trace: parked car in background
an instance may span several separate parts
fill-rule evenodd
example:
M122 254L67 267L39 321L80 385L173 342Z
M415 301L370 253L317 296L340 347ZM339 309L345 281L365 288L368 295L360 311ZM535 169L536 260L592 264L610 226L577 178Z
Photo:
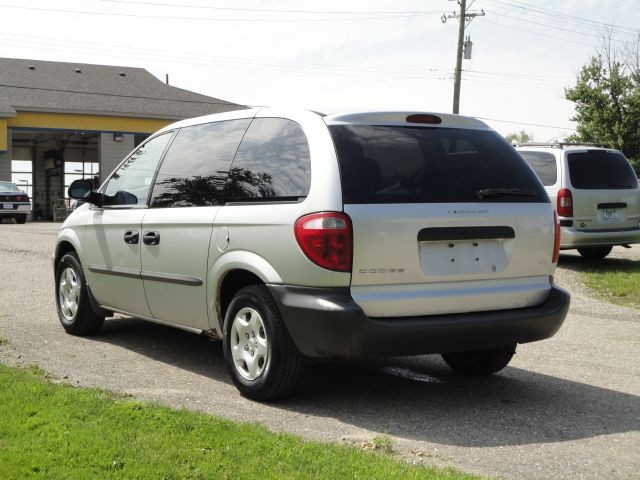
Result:
M59 231L54 262L57 312L67 333L82 335L98 332L106 316L117 312L221 338L226 363L236 387L249 398L268 400L291 393L301 378L306 357L353 358L440 353L451 369L468 374L487 375L505 368L519 344L552 337L562 324L569 306L569 294L552 283L559 252L559 229L551 203L538 178L504 139L479 120L454 115L417 112L354 112L323 115L308 111L264 108L243 110L182 121L162 129L133 151L96 192L88 180L77 180L69 187L69 196L87 202L71 214Z
M27 193L19 189L17 185L13 183L4 181L0 181L0 219L5 218L15 219L17 224L22 224L26 223L28 217L31 212L31 204Z
M586 259L601 259L607 256L615 245L626 246L640 242L640 190L636 174L626 158L620 151L594 145L563 143L544 144L528 143L516 147L541 180L559 216L561 229L561 249L576 249Z

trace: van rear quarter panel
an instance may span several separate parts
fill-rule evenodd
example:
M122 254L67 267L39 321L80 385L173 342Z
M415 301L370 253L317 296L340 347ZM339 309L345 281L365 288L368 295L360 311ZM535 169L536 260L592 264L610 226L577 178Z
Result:
M294 226L297 219L306 214L327 211L343 211L342 197L338 165L335 150L327 127L320 116L312 112L271 109L264 109L257 113L256 118L283 118L291 120L300 125L308 141L311 165L311 184L308 196L302 202L262 203L245 203L227 204L221 208L215 220L209 251L209 292L215 295L209 303L212 327L219 327L222 323L215 308L220 287L225 275L235 269L245 269L257 275L266 283L279 283L290 285L325 287L349 287L351 277L349 273L330 271L315 265L302 252L295 239Z

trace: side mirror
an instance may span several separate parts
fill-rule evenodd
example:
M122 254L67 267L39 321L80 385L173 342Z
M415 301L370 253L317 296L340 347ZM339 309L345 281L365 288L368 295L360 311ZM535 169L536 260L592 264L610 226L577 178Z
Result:
M68 190L69 197L78 200L100 206L102 205L103 195L97 192L93 191L93 184L91 180L81 179L72 182Z

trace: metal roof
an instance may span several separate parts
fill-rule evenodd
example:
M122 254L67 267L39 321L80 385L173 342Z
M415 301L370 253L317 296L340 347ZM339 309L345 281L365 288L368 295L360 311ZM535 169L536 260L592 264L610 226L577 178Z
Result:
M8 58L0 58L0 117L12 117L19 111L88 114L170 119L174 120L246 108L237 104L167 85L144 69L140 68Z

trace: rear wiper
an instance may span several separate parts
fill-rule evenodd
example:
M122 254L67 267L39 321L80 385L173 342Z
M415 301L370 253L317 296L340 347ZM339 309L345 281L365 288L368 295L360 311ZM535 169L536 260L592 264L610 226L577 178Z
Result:
M536 196L537 192L533 190L524 189L516 188L485 188L487 189L482 189L475 192L474 197L478 199L488 198L492 197L511 196Z

